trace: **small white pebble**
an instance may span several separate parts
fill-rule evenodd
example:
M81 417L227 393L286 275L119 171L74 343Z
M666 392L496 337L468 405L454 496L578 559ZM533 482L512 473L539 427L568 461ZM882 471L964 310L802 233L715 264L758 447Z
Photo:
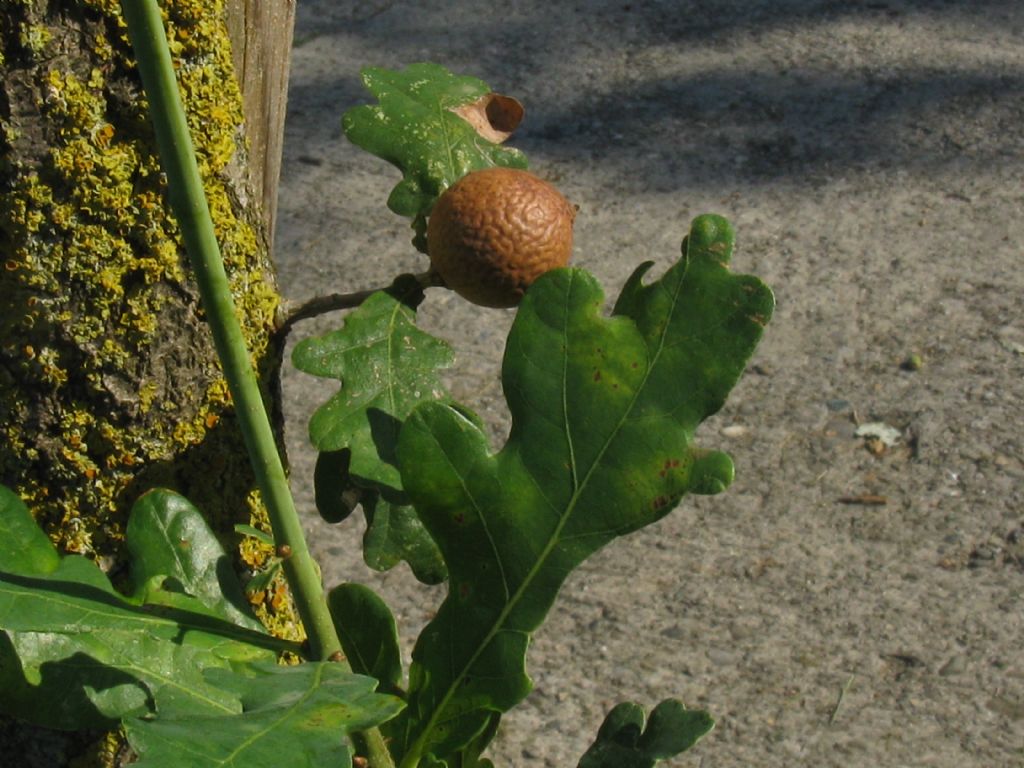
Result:
M745 426L735 424L733 425L729 425L721 429L721 434L726 437L733 438L741 437L746 434L748 430Z

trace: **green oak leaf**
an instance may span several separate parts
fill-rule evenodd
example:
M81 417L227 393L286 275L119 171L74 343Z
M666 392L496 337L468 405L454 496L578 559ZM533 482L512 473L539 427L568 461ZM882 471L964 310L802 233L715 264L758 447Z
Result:
M645 724L643 709L635 703L625 702L615 706L605 718L595 741L580 760L577 768L653 768L657 762L672 758L689 749L713 728L714 722L706 712L686 709L679 700L667 699L656 706Z
M437 373L452 364L453 356L449 344L420 330L415 324L415 308L423 294L417 285L396 282L392 289L372 294L361 306L346 317L342 328L317 337L307 338L297 344L292 355L293 364L300 370L316 376L338 379L342 385L339 391L315 412L308 425L311 441L319 452L350 451L346 473L362 486L379 488L390 496L400 498L401 478L395 462L395 448L402 422L415 406L423 402L449 398Z
M388 571L402 561L407 562L415 577L424 584L433 585L443 582L447 577L447 568L438 548L411 505L391 503L378 494L370 493L363 497L362 504L367 524L363 540L364 559L367 565L377 571Z
M235 624L263 632L263 627L251 612L228 557L198 510L184 497L165 489L155 489L144 494L133 505L125 537L126 545L132 559L132 579L137 595L153 603L160 593L151 591L152 584L158 583L161 589L182 592L197 599L215 615Z
M234 712L241 707L234 696L210 685L202 676L202 670L276 658L277 652L296 647L267 635L263 629L224 620L220 601L202 587L209 578L226 579L226 575L198 570L184 560L172 536L179 532L216 560L219 548L208 529L190 518L200 516L193 507L170 504L176 511L168 516L156 500L173 498L159 494L142 503L140 520L129 522L135 540L133 554L153 558L153 565L133 564L133 572L146 582L140 593L152 600L143 606L119 594L99 567L81 556L59 556L20 501L8 491L0 487L0 556L0 690L0 710L46 726L58 728L111 727L119 718L152 713L156 697L190 712ZM167 590L168 576L158 571L171 570L177 557L177 569L171 578L179 589L190 586L199 596ZM8 550L7 542L19 542L21 553Z
M70 634L23 632L0 633L0 679L4 684L0 711L47 727L68 730L113 727L121 718L147 716L153 713L155 696L184 711L226 714L239 711L240 707L235 697L209 684L201 674L201 669L227 665L228 661L212 650L189 643L178 644L145 632L108 629Z
M293 364L304 373L341 380L341 389L314 413L309 425L310 438L319 451L314 479L317 508L327 522L340 522L349 516L357 501L361 501L367 521L363 556L369 567L385 571L405 559L418 579L431 585L443 581L447 572L437 547L405 499L394 454L402 422L419 403L449 398L437 373L452 364L452 349L444 342L415 327L416 307L422 298L422 289L412 278L398 280L388 291L375 293L347 317L342 328L298 343L293 353Z
M54 571L60 563L60 557L47 536L39 527L20 497L8 488L0 485L0 570L11 571L26 574L45 574Z
M338 523L346 519L357 505L361 505L366 521L366 530L363 537L363 556L367 565L377 571L388 571L402 561L408 563L415 577L423 583L432 585L445 581L447 571L439 550L410 505L388 501L378 491L359 487L348 472L351 453L347 448L339 451L323 451L318 454L314 474L315 504L322 518L329 523Z
M241 702L241 712L223 715L175 713L152 720L133 719L125 723L129 743L139 753L138 768L158 768L187 765L193 768L320 768L326 766L351 767L351 752L344 737L347 733L369 729L393 717L403 707L400 699L373 692L377 681L342 670L341 666L327 661L287 667L270 664L251 665L241 672L215 669L205 672L210 685L233 693Z
M328 596L329 607L345 655L353 672L370 676L377 679L383 692L398 692L402 677L402 669L396 621L387 604L368 587L350 582L338 586L331 590Z
M397 214L422 220L429 212L438 196L449 186L471 171L497 166L526 168L526 158L521 152L495 144L481 137L469 123L454 113L451 109L473 102L490 92L489 86L476 78L454 75L442 66L431 63L416 63L398 71L375 68L362 69L363 83L378 100L378 104L358 106L348 110L343 117L343 131L353 143L398 167L404 176L388 197L388 207Z
M613 539L660 519L688 492L717 494L731 483L734 465L726 454L697 448L692 441L699 422L719 409L742 372L773 310L771 290L753 276L732 275L727 267L735 236L722 217L704 216L694 220L680 260L649 286L641 283L646 264L629 281L611 317L602 317L603 293L595 280L581 269L554 270L541 277L526 294L506 344L502 383L512 416L512 428L505 448L492 456L484 432L453 408L439 402L420 405L405 421L397 451L404 489L442 552L449 570L448 596L417 642L409 675L409 707L394 725L403 735L396 749L410 761L429 754L440 760L477 737L495 711L506 711L531 690L524 663L530 634L539 626L567 575L588 556Z
M0 570L0 629L12 632L33 632L75 635L109 630L146 632L158 638L178 642L188 642L211 650L224 659L257 658L268 651L292 650L292 646L266 634L264 629L255 630L228 622L214 615L210 608L195 598L181 593L163 593L159 602L138 605L116 592L105 575L91 560L75 555L62 557L57 569L47 574L20 574Z

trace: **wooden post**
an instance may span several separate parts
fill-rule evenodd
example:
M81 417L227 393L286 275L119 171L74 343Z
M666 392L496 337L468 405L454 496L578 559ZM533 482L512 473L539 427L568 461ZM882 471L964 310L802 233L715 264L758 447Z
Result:
M290 58L295 16L295 0L227 0L227 20L236 75L242 90L246 132L249 143L250 177L253 190L258 195L268 241L272 249L278 180L280 171Z

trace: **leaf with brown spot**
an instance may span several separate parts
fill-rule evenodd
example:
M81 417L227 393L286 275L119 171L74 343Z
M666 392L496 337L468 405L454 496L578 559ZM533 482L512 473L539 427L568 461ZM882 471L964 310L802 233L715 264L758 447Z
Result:
M529 638L543 620L565 578L580 562L612 540L664 517L686 493L717 494L731 483L734 468L728 455L694 446L694 432L703 420L720 409L753 352L775 303L770 290L754 276L733 274L727 267L734 240L732 228L721 216L702 216L694 221L680 258L662 277L645 286L641 280L651 264L645 264L628 280L610 318L599 313L605 296L594 278L580 269L556 269L540 277L527 292L507 340L501 379L513 421L506 446L493 455L484 432L462 413L443 403L420 404L404 421L396 454L404 488L449 566L449 594L413 649L408 708L393 729L405 742L395 746L409 764L431 755L439 761L476 739L494 716L519 702L532 687L524 665Z
M483 100L492 92L480 79L455 75L442 66L431 63L417 63L397 71L369 67L362 71L363 82L378 100L377 104L362 105L349 109L342 118L343 130L351 142L399 167L404 177L393 189L388 199L388 207L397 214L423 219L429 212L438 196L456 181L472 171L496 166L526 168L526 157L517 150L504 147L485 137L469 122L455 112ZM493 107L483 106L484 121L507 125L514 122L514 108L500 101Z

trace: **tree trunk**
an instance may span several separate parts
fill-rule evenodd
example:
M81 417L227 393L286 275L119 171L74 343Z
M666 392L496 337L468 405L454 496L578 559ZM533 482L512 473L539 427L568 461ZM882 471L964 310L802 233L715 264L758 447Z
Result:
M0 19L0 303L0 482L18 491L61 549L94 557L116 578L128 510L141 491L159 484L186 494L226 538L235 522L265 524L254 483L175 221L168 213L153 132L117 0L2 0ZM169 0L163 3L171 47L216 228L250 350L267 383L277 381L279 359L272 337L279 297L269 252L280 152L294 0L228 0L224 3ZM288 613L262 612L279 634L295 636L298 631ZM241 552L242 567L258 568L267 553L249 544Z

